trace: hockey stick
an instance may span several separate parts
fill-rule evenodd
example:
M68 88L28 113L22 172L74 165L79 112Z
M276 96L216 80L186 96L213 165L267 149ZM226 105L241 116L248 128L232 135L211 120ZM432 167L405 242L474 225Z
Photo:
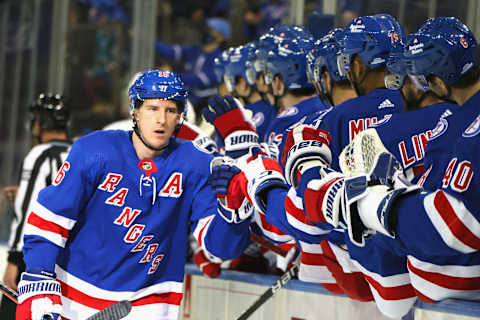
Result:
M107 307L103 309L86 319L87 320L119 320L123 318L130 313L132 307L130 301L122 300ZM16 304L18 304L18 295L15 291L4 284L4 283L0 282L0 290L2 293Z
M18 304L18 294L12 289L7 286L2 282L0 282L0 290L3 294L3 295L7 297L11 300L16 304Z
M298 271L298 263L296 263L288 270L282 275L281 275L279 280L278 280L266 291L244 312L240 316L235 319L237 320L244 320L248 319L250 315L251 315L262 305L270 298L290 280L297 275Z
M132 308L130 301L123 300L109 306L86 319L87 320L118 320L123 318L129 314Z

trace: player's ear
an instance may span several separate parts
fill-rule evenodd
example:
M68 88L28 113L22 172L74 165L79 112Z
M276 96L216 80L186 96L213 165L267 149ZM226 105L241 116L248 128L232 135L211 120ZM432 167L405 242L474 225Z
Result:
M432 75L428 77L428 83L430 88L437 96L442 97L448 97L450 93L447 84L437 76Z
M366 71L367 73L367 68L363 62L362 58L358 55L354 55L354 56L350 65L350 69L352 74L354 77L354 79L363 79L365 76Z
M135 108L133 111L132 116L134 121L138 121L137 112L138 114L138 108Z

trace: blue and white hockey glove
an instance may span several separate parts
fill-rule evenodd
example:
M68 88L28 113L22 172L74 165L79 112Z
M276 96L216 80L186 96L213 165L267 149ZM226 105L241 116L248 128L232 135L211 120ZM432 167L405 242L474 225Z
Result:
M43 271L30 271L28 272L23 272L18 287L19 296L18 297L18 304L16 314L16 320L56 320L61 319L62 310L61 293L61 286L59 282L55 280L55 274Z
M383 145L375 129L368 129L358 134L355 138L341 153L339 161L342 172L346 174L345 182L344 219L347 223L349 236L353 243L359 246L363 246L368 235L378 232L391 237L395 237L396 214L391 210L396 200L401 196L412 192L416 192L421 188L417 185L412 185L404 178L402 167L392 154Z
M227 95L224 97L216 95L208 100L208 106L201 111L206 120L214 125L220 136L224 139L225 145L225 151L227 155L233 158L237 158L247 153L250 147L258 144L259 138L252 123L247 120L247 117L239 105L231 95Z
M245 177L239 168L234 163L233 159L226 157L217 157L212 160L211 165L211 174L209 180L212 188L218 200L217 212L229 223L240 223L251 216L253 212L253 207L250 201L246 197L247 192L246 187L247 183Z
M281 160L285 170L285 178L289 184L296 188L302 174L307 170L313 167L329 167L332 158L329 146L330 140L330 134L324 130L316 128L315 126L302 124L289 131L284 147Z

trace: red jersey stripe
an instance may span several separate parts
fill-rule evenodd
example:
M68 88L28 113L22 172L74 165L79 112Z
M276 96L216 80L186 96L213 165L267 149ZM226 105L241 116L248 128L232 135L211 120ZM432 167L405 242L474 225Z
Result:
M480 277L467 277L469 278L461 277L456 277L443 274L435 272L430 272L422 270L415 267L408 259L408 267L410 271L422 278L441 287L453 290L463 290L461 291L470 290L478 290L480 287Z
M61 226L57 224L50 221L44 219L33 212L31 212L27 221L27 223L40 229L46 231L55 233L60 235L64 238L68 238L69 234L69 230L64 228Z
M365 280L366 278L371 286L373 286L381 297L386 300L396 300L407 299L412 298L416 296L415 292L411 284L407 284L398 286L390 287L385 287L368 275L364 274Z
M434 201L434 205L436 210L444 221L455 237L459 241L463 243L469 247L475 249L480 249L480 238L471 231L458 217L454 209L446 196L443 192L438 192L435 196Z
M88 307L99 310L103 309L119 301L102 299L96 298L88 295L74 288L59 280L56 280L60 282L62 289L62 295L66 298ZM160 303L164 303L174 305L180 305L183 294L175 292L165 292L167 293L149 295L132 301L132 306L136 306Z

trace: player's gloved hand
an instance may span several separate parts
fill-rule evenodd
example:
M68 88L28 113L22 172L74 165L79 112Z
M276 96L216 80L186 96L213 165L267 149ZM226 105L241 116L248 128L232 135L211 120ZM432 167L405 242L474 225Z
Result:
M269 158L271 158L277 161L279 160L279 149L277 145L278 144L272 143L263 142L259 144L261 149Z
M258 147L252 147L249 151L249 153L238 160L238 165L241 169L247 183L246 188L246 194L254 206L259 212L264 213L266 212L266 208L268 192L273 188L283 188L288 189L282 170L278 162L269 157Z
M16 320L56 320L61 319L62 308L61 295L61 288L60 283L55 280L55 274L53 273L42 271L31 271L27 272L23 272L18 287L19 296L18 297L18 304L16 312Z
M209 260L202 247L198 247L195 251L194 256L194 261L198 268L206 275L212 278L215 278L219 276L221 271L221 263L211 262L213 261Z
M281 162L285 169L285 176L288 183L296 188L301 175L307 170L313 167L327 167L330 165L332 156L329 148L330 136L328 132L311 125L306 125L302 124L289 131L283 150Z
M349 236L353 243L359 246L363 246L368 235L378 232L391 237L395 237L395 228L396 218L395 213L390 210L395 202L400 196L412 192L417 192L421 187L411 184L403 178L403 171L401 165L395 158L383 145L375 129L368 129L358 134L349 146L344 149L338 159L342 170L347 176L345 180L345 202L344 219L347 224Z
M247 119L245 114L231 95L227 95L224 97L216 95L208 100L208 106L201 111L206 120L214 125L217 131L224 140L225 142L225 151L227 155L236 158L246 153L251 146L258 145L259 139L254 127Z
M198 137L193 140L194 145L208 153L213 153L218 151L218 149L216 143L209 137L205 135L199 135Z
M212 160L211 165L211 173L209 179L210 183L218 201L218 213L229 223L239 223L250 217L254 211L250 201L246 198L247 192L247 181L244 175L231 158L225 157L217 157Z
M308 221L324 229L331 228L345 227L346 225L343 220L344 185L344 175L331 169L325 167L317 166L304 171L297 190L298 194L302 196L305 213Z

